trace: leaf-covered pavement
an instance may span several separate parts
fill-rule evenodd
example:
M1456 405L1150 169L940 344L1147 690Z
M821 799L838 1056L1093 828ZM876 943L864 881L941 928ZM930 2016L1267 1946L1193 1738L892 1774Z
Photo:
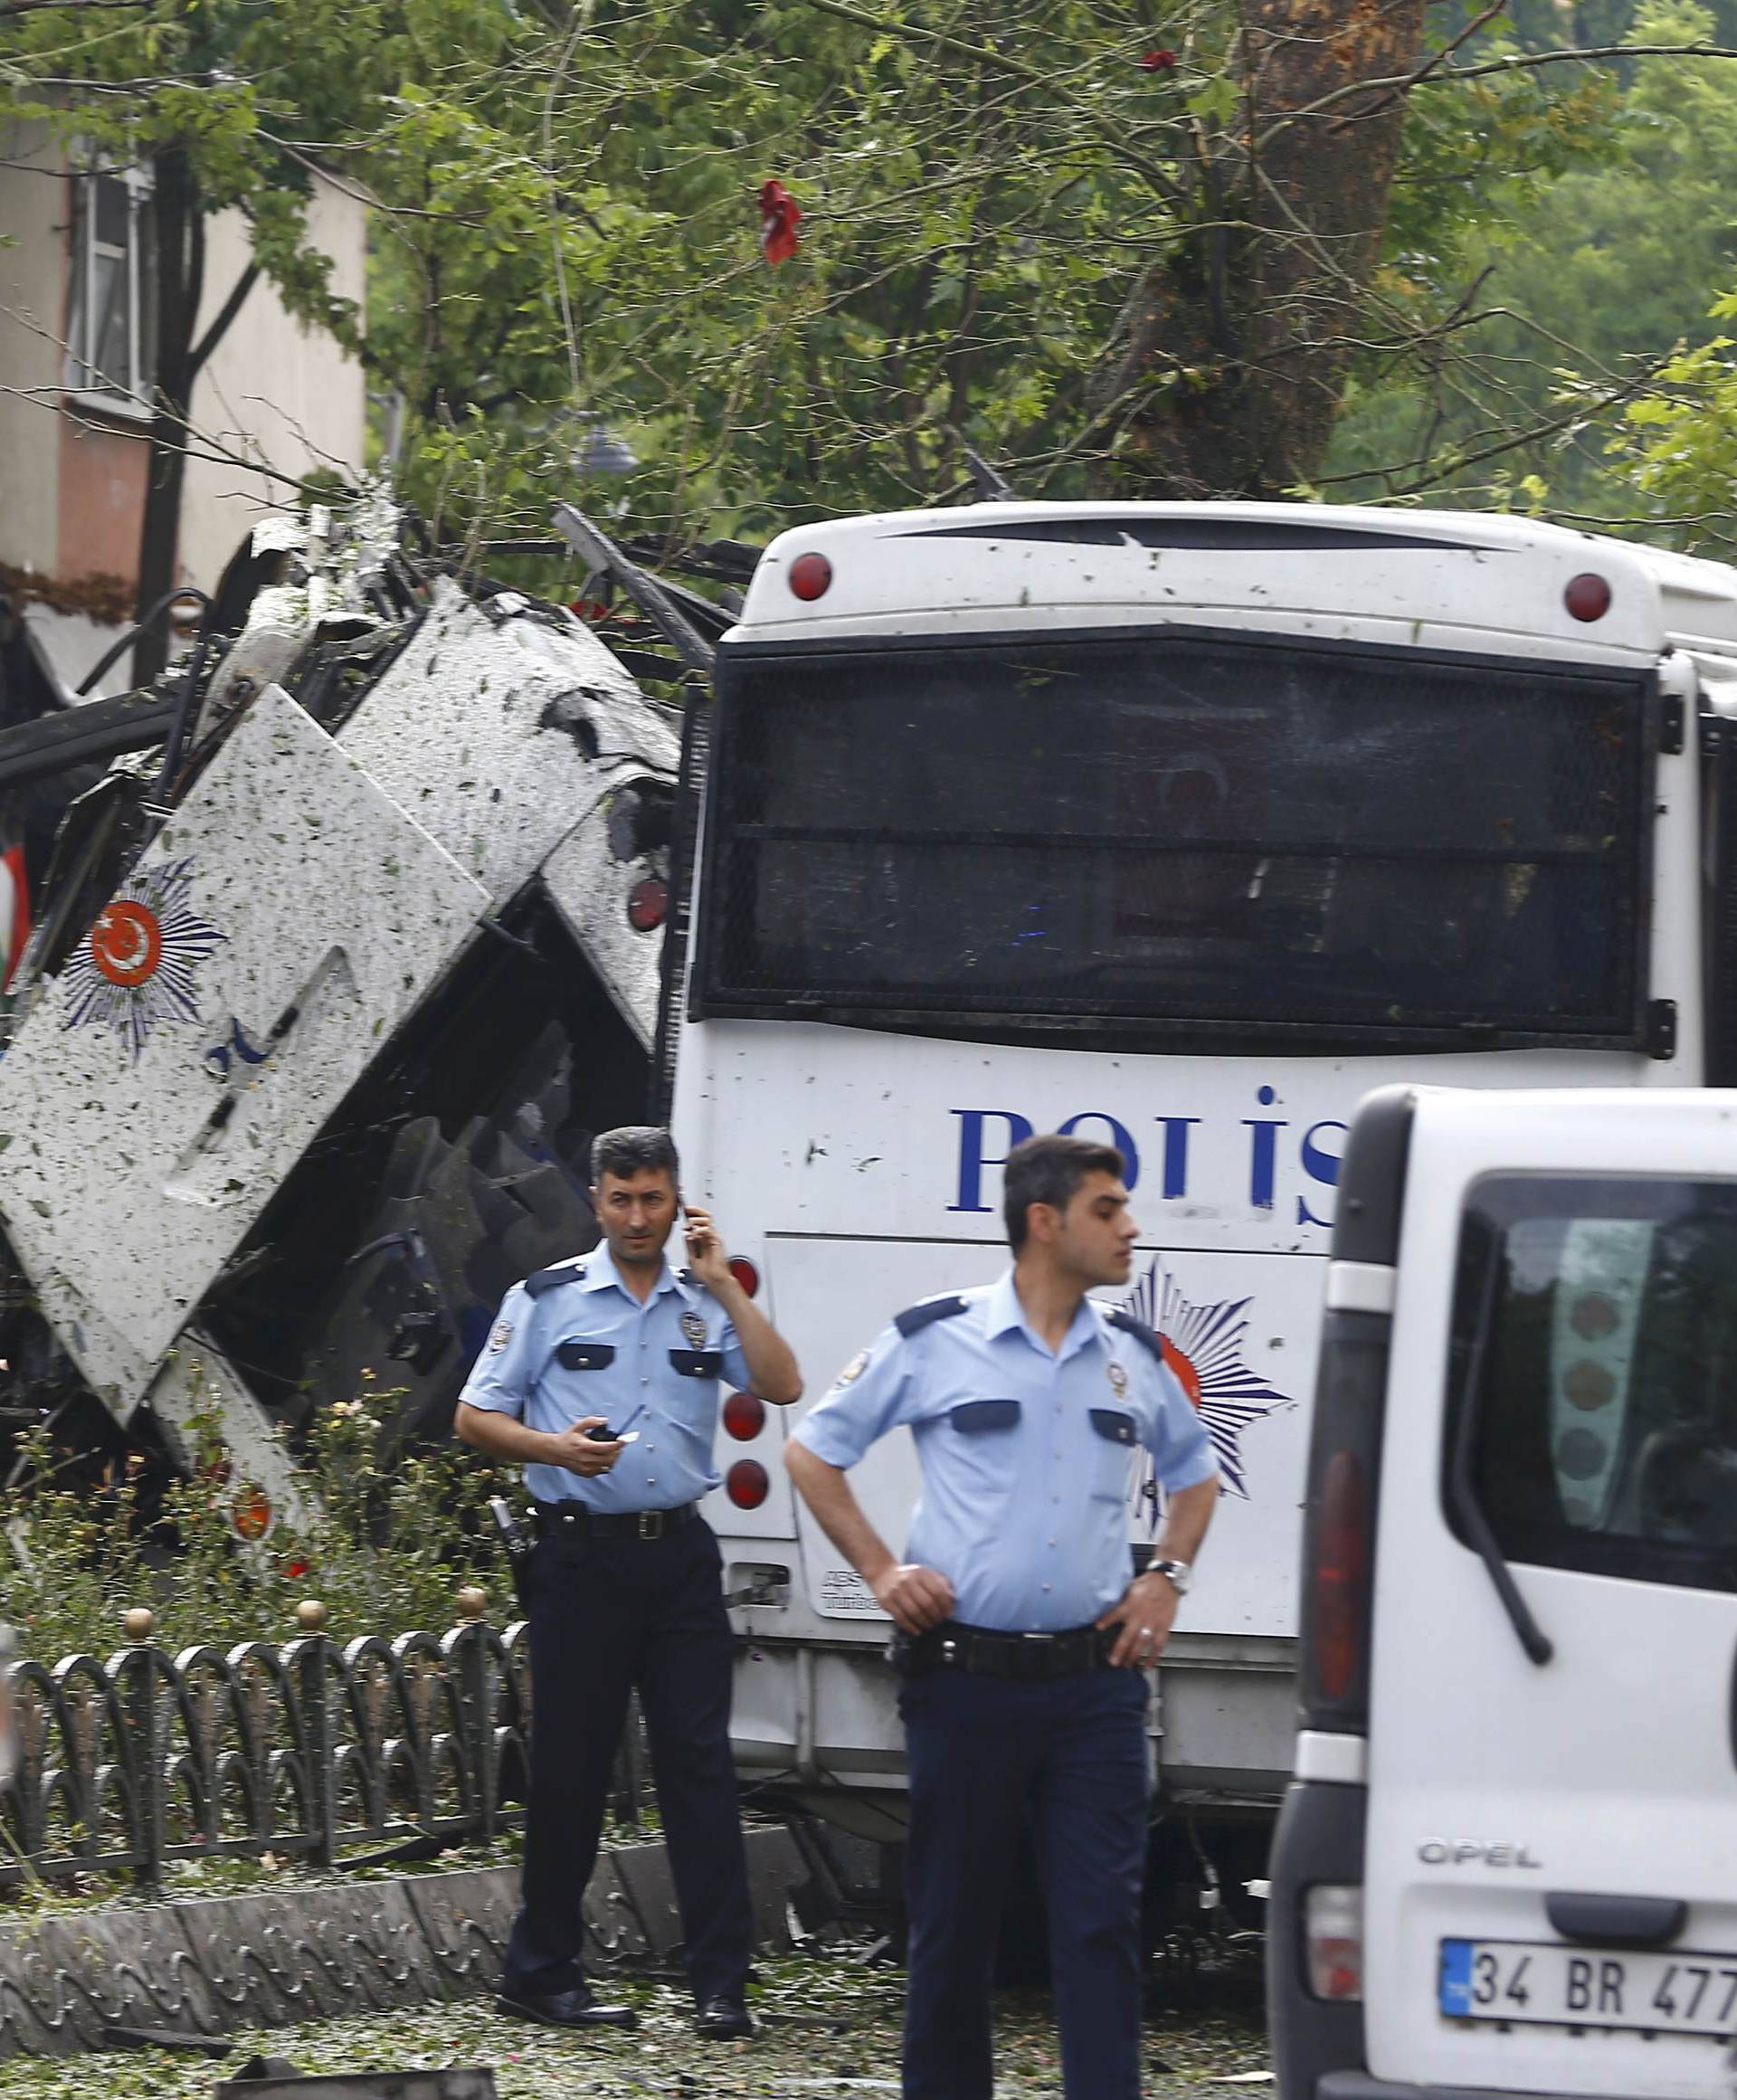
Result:
M237 2052L223 2062L156 2049L56 2061L0 2063L0 2095L19 2100L195 2100L257 2050L283 2057L308 2073L491 2065L502 2100L849 2100L850 2095L897 2094L901 1973L841 1958L793 1958L764 1965L755 2001L764 2030L752 2043L707 2044L694 2037L687 1993L672 1984L631 1977L609 1985L610 1994L633 2003L641 2018L638 2032L574 2036L504 2019L483 2000L451 2006L321 2022L236 2038ZM1258 2077L1267 2061L1264 2038L1247 1999L1237 2010L1204 2014L1157 2011L1148 2023L1148 2100L1227 2100L1271 2089ZM998 2010L998 2100L1038 2100L1061 2092L1050 2008L1041 1993L1004 1996Z

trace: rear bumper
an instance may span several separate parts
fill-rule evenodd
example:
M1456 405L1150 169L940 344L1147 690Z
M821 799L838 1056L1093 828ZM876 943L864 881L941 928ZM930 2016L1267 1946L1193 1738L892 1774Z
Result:
M1289 1788L1274 1838L1267 1919L1267 1967L1268 2014L1278 2100L1329 2100L1329 2081L1365 2076L1359 2067L1367 2063L1362 2002L1326 2002L1315 1998L1308 1988L1303 1908L1308 1888L1315 1884L1361 1885L1364 1877L1364 1830L1368 1794L1362 1785L1304 1781ZM1331 2095L1331 2100L1353 2100L1349 2090Z
M1363 2072L1345 2070L1327 2073L1316 2084L1314 2100L1542 2100L1538 2094L1523 2094L1489 2088L1463 2088L1397 2083L1374 2077ZM1549 2100L1581 2100L1581 2096L1565 2094L1551 2095Z

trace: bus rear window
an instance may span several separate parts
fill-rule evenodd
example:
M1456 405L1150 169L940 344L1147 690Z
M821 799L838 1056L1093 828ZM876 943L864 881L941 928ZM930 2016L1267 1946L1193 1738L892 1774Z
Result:
M1737 1590L1737 1184L1571 1176L1493 1176L1476 1185L1462 1238L1454 1335L1454 1417L1471 1408L1474 1490L1503 1555L1511 1561L1699 1588Z
M708 1012L1095 1018L1142 1026L1282 1027L1402 1041L1495 1030L1542 1041L1636 1040L1646 689L1640 678L1168 634L839 654L726 652L714 762L699 990Z

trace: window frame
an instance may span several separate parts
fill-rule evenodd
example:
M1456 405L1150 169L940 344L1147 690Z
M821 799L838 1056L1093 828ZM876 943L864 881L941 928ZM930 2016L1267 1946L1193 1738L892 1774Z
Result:
M733 1018L802 1021L991 1042L1058 1041L1096 1049L1353 1052L1566 1048L1656 1054L1650 1021L1650 942L1655 864L1655 778L1664 721L1656 664L1590 663L1565 657L1417 649L1381 642L1329 640L1232 626L1143 621L1106 625L1008 628L884 636L863 634L783 640L725 639L717 653L710 758L705 786L694 949L686 1013L690 1021ZM1411 670L1432 667L1457 673L1563 676L1638 692L1642 716L1641 774L1636 784L1631 868L1633 1006L1629 1027L1616 1032L1515 1028L1471 1021L1449 1025L1233 1017L1001 1010L829 1002L823 993L758 999L718 983L717 915L709 907L718 889L722 848L718 795L732 760L733 704L739 679L758 663L944 654L992 655L1013 646L1137 645L1198 644L1384 663Z
M129 421L149 422L153 414L154 347L146 339L142 217L155 189L153 171L144 164L118 164L89 155L71 173L72 207L69 236L67 313L63 394L81 405ZM102 255L119 261L126 271L127 385L106 384L95 362L97 262ZM123 249L98 238L97 184L105 179L121 184L126 198L126 242Z

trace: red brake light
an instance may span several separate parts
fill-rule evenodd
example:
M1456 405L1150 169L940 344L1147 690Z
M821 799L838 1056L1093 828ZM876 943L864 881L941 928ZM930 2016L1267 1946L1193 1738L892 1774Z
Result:
M750 1298L756 1297L760 1284L759 1273L755 1264L747 1258L738 1256L731 1259L727 1265L732 1276Z
M722 1421L726 1432L736 1440L747 1441L757 1436L765 1422L765 1405L758 1396L749 1392L736 1392L726 1401L722 1411Z
M1369 1555L1367 1494L1362 1466L1350 1451L1341 1450L1328 1462L1314 1527L1316 1544L1313 1605L1313 1664L1318 1688L1326 1698L1338 1701L1349 1693L1357 1678L1366 1630Z
M1564 604L1571 616L1583 622L1596 622L1607 613L1612 601L1611 588L1605 577L1587 571L1573 577L1564 589Z
M769 1492L770 1481L766 1468L756 1461L744 1459L732 1465L726 1478L726 1492L733 1504L745 1510L756 1509L764 1502Z
M653 930L664 922L668 903L667 885L656 876L648 876L635 885L629 896L627 908L630 923L637 931Z
M823 555L811 552L795 556L787 572L787 581L793 594L802 600L812 602L822 596L830 587L833 574L831 563Z

